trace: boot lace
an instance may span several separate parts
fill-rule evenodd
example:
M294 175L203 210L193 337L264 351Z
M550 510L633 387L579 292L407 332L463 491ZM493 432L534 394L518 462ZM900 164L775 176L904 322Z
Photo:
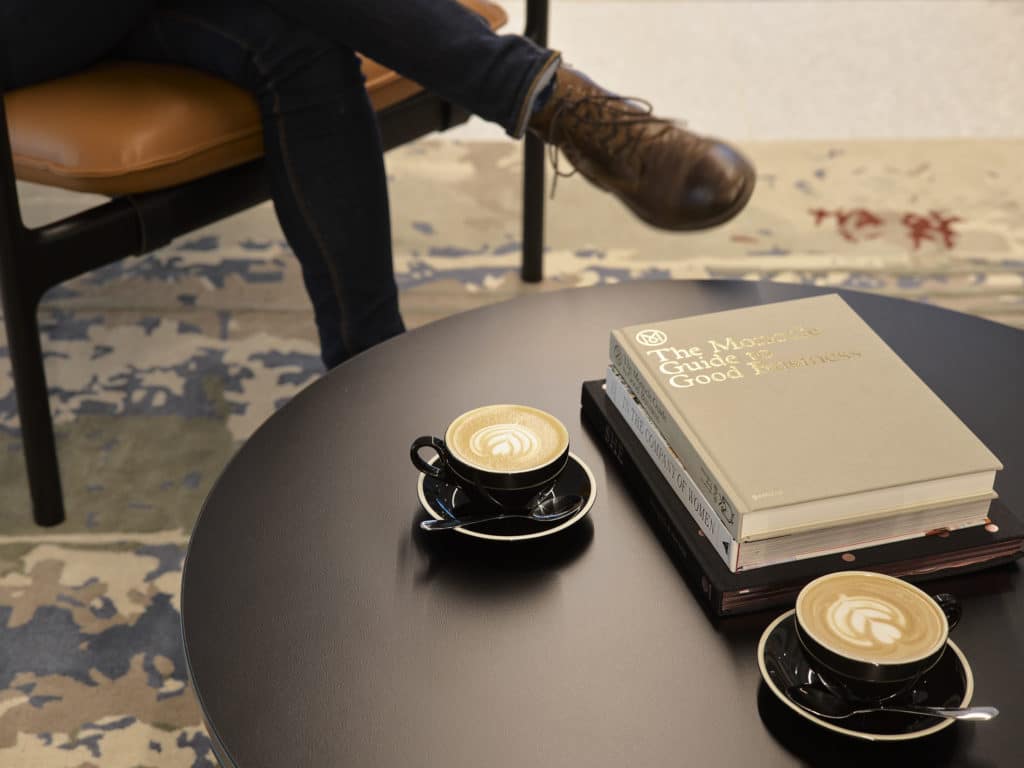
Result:
M657 117L653 113L653 105L648 100L634 97L623 97L609 94L583 96L560 104L550 119L547 138L548 157L554 173L552 180L550 199L554 199L558 178L575 176L578 171L574 166L567 172L560 167L561 150L555 139L564 115L568 119L594 126L635 126L659 124L663 127L647 140L656 140L676 128L686 124L681 121ZM627 141L618 151L628 152L633 156L638 149L639 141ZM565 132L565 144L575 153L579 151L569 132ZM591 104L606 116L601 117L580 108Z

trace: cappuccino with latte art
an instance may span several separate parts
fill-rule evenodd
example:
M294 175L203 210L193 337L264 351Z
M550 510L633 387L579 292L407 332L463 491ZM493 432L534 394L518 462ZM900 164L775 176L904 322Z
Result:
M823 646L846 657L866 662L895 664L915 661L930 656L945 643L948 632L947 620L939 605L927 594L906 582L870 572L836 573L817 580L802 592L797 603L798 616L803 629Z
M456 418L448 428L445 435L445 443L455 456L466 464L483 470L497 472L520 472L542 466L554 460L567 450L569 442L568 431L556 418L538 409L522 405L491 405L472 410Z
M945 594L932 596L903 580L882 574L864 571L844 571L819 577L805 586L797 597L796 612L797 635L808 661L821 678L843 688L848 696L856 699L877 700L906 691L923 674L933 667L945 653L950 629L959 621L960 607L954 596Z
M538 506L550 495L569 458L569 432L555 416L530 406L514 404L496 404L479 407L461 414L450 422L442 438L426 435L413 441L410 451L411 461L421 473L454 485L474 500L508 509L520 511ZM427 461L419 453L430 448L438 454L434 461Z

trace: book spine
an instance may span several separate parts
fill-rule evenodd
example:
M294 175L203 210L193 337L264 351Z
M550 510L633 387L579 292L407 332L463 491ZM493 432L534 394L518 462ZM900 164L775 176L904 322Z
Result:
M684 509L697 524L724 563L732 572L736 572L739 564L739 546L710 503L695 483L684 466L614 369L609 367L606 380L606 393L609 399L623 417L676 494Z
M641 404L654 425L662 434L684 464L692 470L691 476L708 499L735 541L741 541L741 506L737 505L735 494L728 493L722 486L722 479L711 471L706 462L682 428L682 419L661 396L656 384L648 379L650 375L643 363L636 360L630 346L621 340L619 332L613 332L610 343L610 359L612 365Z
M652 527L679 570L703 602L710 614L717 617L723 614L723 595L707 576L702 566L686 541L676 522L666 512L663 504L646 480L643 472L608 421L588 390L584 388L582 398L582 411L584 418L604 444L618 467L621 475L651 523Z

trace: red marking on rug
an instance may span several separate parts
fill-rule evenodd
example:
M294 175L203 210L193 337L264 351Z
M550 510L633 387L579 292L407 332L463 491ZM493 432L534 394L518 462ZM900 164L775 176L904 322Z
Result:
M954 248L956 235L952 228L953 224L962 221L961 217L953 216L947 217L936 211L930 211L927 217L912 213L905 213L901 220L907 230L916 251L924 240L936 242L940 239L947 250Z
M754 237L746 235L731 235L731 240L735 242L748 243L757 243L758 239Z
M882 235L886 222L883 215L865 208L837 209L811 208L808 212L813 216L815 226L820 227L827 222L832 221L838 234L844 239L853 243L876 239ZM925 240L948 250L955 248L957 235L953 225L964 220L957 216L944 214L933 210L924 215L912 212L903 213L899 219L914 250L918 250Z
M857 208L848 211L840 208L835 210L819 209L811 209L810 213L814 216L816 226L820 226L825 221L831 218L835 219L837 230L842 237L851 242L858 242L858 236L864 228L870 230L883 226L883 220L879 215L863 208Z

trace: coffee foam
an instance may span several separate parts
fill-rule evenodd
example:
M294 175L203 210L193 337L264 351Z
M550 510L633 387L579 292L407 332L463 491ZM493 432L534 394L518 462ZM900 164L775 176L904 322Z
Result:
M553 416L537 409L519 405L496 405L479 408L461 415L447 429L445 443L458 459L474 467L488 471L507 472L527 471L543 466L560 456L568 447L568 434L564 426Z
M797 611L800 624L816 641L840 655L857 660L889 664L915 661L927 657L941 647L948 633L948 625L942 610L929 596L900 580L868 573L852 572L831 575L808 586L798 598Z

